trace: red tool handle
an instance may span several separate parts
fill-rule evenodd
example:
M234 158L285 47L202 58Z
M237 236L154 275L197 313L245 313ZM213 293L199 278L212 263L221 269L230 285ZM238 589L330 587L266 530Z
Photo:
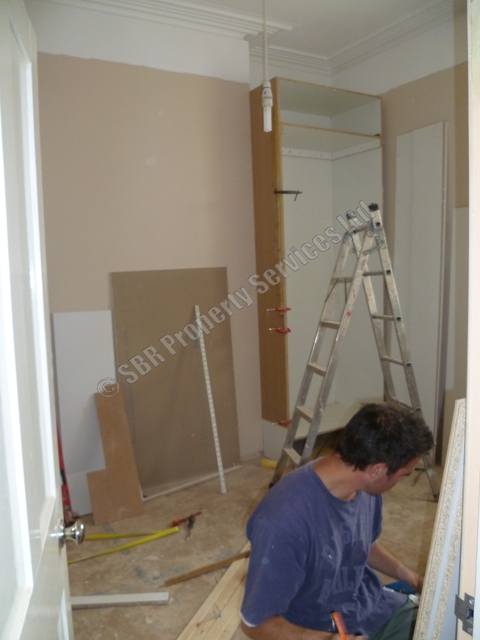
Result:
M275 331L280 334L287 334L291 332L291 329L289 328L284 329L276 328L275 327Z
M285 420L287 421L278 421L278 423L277 424L281 426L288 426L293 421L289 420Z
M291 308L287 307L285 308L275 308L275 311L279 313L283 313L287 312L291 310Z
M191 518L195 518L196 516L201 515L201 512L196 512L195 514L191 514L191 515L184 518L172 521L169 526L172 527L178 526L180 524L187 521Z
M334 621L338 634L342 640L348 640L348 636L345 624L341 612L332 612L331 615Z

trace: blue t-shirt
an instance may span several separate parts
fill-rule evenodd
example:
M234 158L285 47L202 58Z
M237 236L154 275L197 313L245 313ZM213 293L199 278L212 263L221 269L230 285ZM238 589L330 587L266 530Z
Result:
M369 634L383 625L406 603L406 595L384 590L378 575L365 564L370 548L381 533L382 505L381 496L372 496L360 491L352 501L337 500L327 489L310 463L290 473L272 488L257 507L247 524L247 535L252 547L241 613L246 625L257 626L273 616L281 615L292 624L314 630L335 631L331 616L332 610L341 612L349 633Z

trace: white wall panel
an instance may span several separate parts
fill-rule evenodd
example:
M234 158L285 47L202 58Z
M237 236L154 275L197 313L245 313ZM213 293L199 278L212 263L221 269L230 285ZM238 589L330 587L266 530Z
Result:
M91 513L91 506L86 477L87 472L105 468L105 463L94 399L100 381L106 378L116 379L113 338L112 316L111 311L57 313L53 314L53 338L54 342L58 413L58 420L60 428L65 466L73 510L80 514Z
M286 282L288 304L292 309L288 314L288 325L292 331L288 336L289 404L293 411L312 345L330 280L338 246L330 241L328 249L322 253L318 251L316 258L295 272L291 272ZM318 234L325 236L325 229L333 226L332 177L332 162L328 160L283 156L283 181L285 188L303 191L296 200L291 196L284 196L285 255L290 254L292 248L300 249L303 244L309 242Z
M354 307L352 317L341 353L337 373L336 401L349 405L359 402L382 398L383 390L383 378L375 340L364 292L362 288ZM382 207L382 149L375 149L366 152L353 155L333 161L333 180L335 211L334 216L340 215L344 218L347 211L357 209L361 200L368 204L375 203ZM383 295L382 278L373 278L378 308L382 308ZM378 254L373 253L369 259L370 270L379 268ZM354 260L349 268L353 269Z
M445 190L444 123L439 123L397 137L397 165L394 260L393 264L395 276L423 413L428 425L436 432L441 399L439 384L441 357L440 349L442 292L443 286L443 253L445 214Z

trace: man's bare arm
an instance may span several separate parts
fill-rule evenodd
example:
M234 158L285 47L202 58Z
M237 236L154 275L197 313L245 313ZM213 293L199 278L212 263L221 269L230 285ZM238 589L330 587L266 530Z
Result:
M424 578L421 574L411 569L390 552L384 545L377 541L372 546L367 561L368 566L393 578L404 582L417 592L422 590Z
M310 630L290 623L284 618L280 616L276 616L267 620L260 625L253 627L249 627L241 621L241 627L244 634L251 640L341 640L339 635L321 631ZM365 636L359 636L347 635L348 640L366 640Z

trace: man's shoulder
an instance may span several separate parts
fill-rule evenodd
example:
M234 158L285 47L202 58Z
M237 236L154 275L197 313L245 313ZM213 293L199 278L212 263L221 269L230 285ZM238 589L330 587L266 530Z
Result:
M308 464L293 471L283 478L267 492L252 515L252 519L259 518L278 523L282 521L290 522L294 518L299 518L302 513L307 512L312 505L322 502L323 493L319 479Z

